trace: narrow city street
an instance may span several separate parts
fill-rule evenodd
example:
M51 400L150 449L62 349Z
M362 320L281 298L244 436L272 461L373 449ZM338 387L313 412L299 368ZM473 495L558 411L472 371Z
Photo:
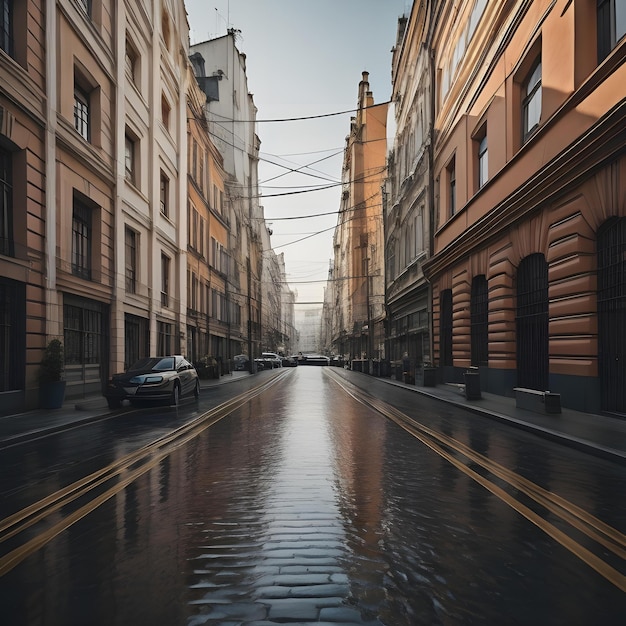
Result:
M199 403L190 402L177 409L150 408L122 411L113 418L3 451L4 471L0 481L1 511L0 599L4 623L15 625L239 624L318 623L406 625L437 624L621 624L626 613L626 467L573 450L358 373L328 367L299 367L265 372L202 393Z

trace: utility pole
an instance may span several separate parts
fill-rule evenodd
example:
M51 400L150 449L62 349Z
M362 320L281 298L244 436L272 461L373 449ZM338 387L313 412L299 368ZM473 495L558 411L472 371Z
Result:
M251 287L251 272L250 257L248 256L246 260L247 278L248 315L248 349L249 369L250 373L254 373L254 361L252 349L252 310Z
M368 369L371 370L371 365L373 349L372 322L371 316L370 295L370 286L369 263L370 259L368 255L364 260L365 266L366 290L367 323L368 327L367 346Z

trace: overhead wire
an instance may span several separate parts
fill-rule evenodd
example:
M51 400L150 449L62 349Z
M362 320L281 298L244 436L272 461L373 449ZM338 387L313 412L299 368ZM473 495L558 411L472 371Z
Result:
M262 119L244 120L238 120L212 112L212 114L222 118L225 123L272 123L289 122L324 118L342 115L370 109L394 103L390 99L388 101L377 103L370 106L350 109L328 113L308 116L302 116L290 118Z

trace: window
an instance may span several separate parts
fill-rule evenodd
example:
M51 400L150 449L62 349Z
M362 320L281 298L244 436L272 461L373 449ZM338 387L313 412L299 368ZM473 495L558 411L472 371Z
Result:
M190 297L190 307L192 311L198 311L198 302L199 282L196 274L192 272L191 274Z
M542 67L541 60L538 60L533 67L528 78L523 85L522 96L523 142L525 142L535 131L540 123L542 102Z
M163 254L161 256L161 305L165 307L169 307L170 263L170 259L167 255Z
M448 214L451 218L456 212L456 175L455 158L453 158L449 164L447 168L448 192Z
M77 131L86 141L90 141L90 109L89 96L86 91L82 89L79 85L75 83L74 90L74 126Z
M164 94L162 95L161 106L162 122L165 128L169 130L170 118L170 114L171 108Z
M169 20L167 15L164 11L162 14L161 26L162 30L162 34L165 46L169 51L170 47L170 25Z
M485 275L480 275L473 278L471 287L470 306L470 330L471 364L474 366L488 365L488 284Z
M172 354L174 352L173 347L174 344L173 339L173 323L157 322L157 350L158 354L163 356Z
M477 159L478 189L482 188L488 179L488 147L486 127L484 127L476 137L477 149Z
M127 181L136 186L136 156L135 152L136 150L135 139L127 133L125 136L125 177Z
M127 37L126 41L125 52L125 69L128 76L133 84L137 86L137 70L138 58L139 56L136 50Z
M13 0L0 0L0 49L12 56L13 54L13 20L14 16L13 11Z
M623 0L598 0L597 5L597 30L598 52L598 62L602 62L609 54L626 33L626 2Z
M161 172L160 177L160 213L166 217L169 217L169 204L168 200L169 194L169 180L162 170Z
M197 181L197 171L198 149L198 145L195 139L192 139L192 163L191 168L192 178Z
M13 227L13 184L12 161L12 153L5 150L0 149L0 254L8 256L13 256L14 252Z
M74 201L72 221L72 273L76 276L89 280L91 279L91 255L92 233L92 211L88 206L75 198Z
M126 313L124 317L125 323L125 370L140 359L149 355L149 324L147 319L139 317Z
M198 179L197 182L199 187L203 191L204 178L205 156L205 152L201 150L200 154Z
M78 3L80 7L88 17L91 17L92 11L92 4L91 0L78 0Z
M75 297L64 304L64 349L66 365L94 365L102 362L102 348L104 341L102 333L103 325L103 312L100 304Z
M126 291L129 293L136 293L137 263L137 246L138 234L133 230L127 227L125 230L125 275Z

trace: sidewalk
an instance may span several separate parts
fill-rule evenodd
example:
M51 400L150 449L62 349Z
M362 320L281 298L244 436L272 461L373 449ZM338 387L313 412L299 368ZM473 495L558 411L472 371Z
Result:
M454 385L440 384L435 387L420 387L389 379L380 379L390 384L402 387L423 395L438 399L475 413L533 433L540 436L603 458L626 465L626 419L601 415L585 413L562 407L561 414L544 414L517 408L515 399L481 391L482 398L477 400L466 400L463 385Z
M536 434L568 446L626 465L626 419L585 413L563 408L561 414L547 415L516 408L515 399L483 392L480 400L466 400L462 386L442 385L435 387L418 387L387 378L377 378L376 380L440 400L472 412ZM55 410L37 410L9 416L0 417L0 449L17 443L36 438L44 433L59 432L79 422L83 423L93 421L110 412L103 396L67 401L62 408ZM248 372L233 372L215 380L201 380L201 388L206 389L251 376ZM342 370L352 379L369 376L356 372Z
M86 423L100 419L104 415L113 412L108 407L103 395L67 400L61 408L52 410L40 409L13 415L0 416L0 449L48 434L65 430L79 423ZM248 372L237 371L223 376L218 379L201 380L201 389L206 389L238 380L250 376Z

